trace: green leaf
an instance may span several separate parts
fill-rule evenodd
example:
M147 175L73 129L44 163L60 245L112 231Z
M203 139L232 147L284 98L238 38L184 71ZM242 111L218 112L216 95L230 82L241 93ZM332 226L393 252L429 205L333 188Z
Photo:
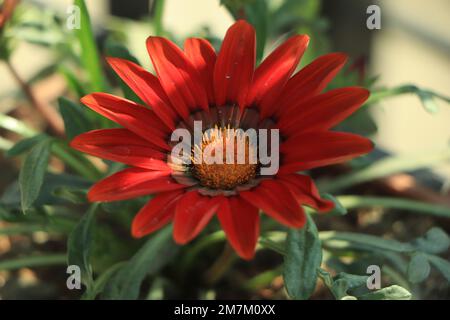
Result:
M432 114L436 113L439 111L439 107L433 97L433 95L430 91L418 90L417 94L422 103L425 110Z
M412 244L417 247L417 249L425 252L433 254L440 253L445 251L449 248L450 244L450 239L446 232L440 228L436 227L432 227L424 236L413 241Z
M410 292L406 289L402 287L397 285L394 285L389 287L385 288L360 296L359 299L364 300L410 300L412 296Z
M42 188L38 197L34 203L36 206L49 205L54 205L67 203L66 199L55 197L55 191L61 188L65 188L75 190L85 190L92 184L84 179L74 175L66 174L57 174L47 173L44 178L45 184L45 188ZM21 204L19 183L16 181L9 185L0 198L0 202L4 205L11 208L20 208Z
M115 57L128 60L135 63L136 64L140 65L140 64L136 57L130 53L130 51L122 44L118 42L111 38L108 38L105 44L105 50L107 55L113 57Z
M419 283L423 281L429 276L430 270L431 268L426 255L422 253L417 253L412 256L412 257L408 266L407 273L409 282L414 283L414 284Z
M137 299L139 296L141 284L147 275L154 274L159 270L169 261L173 258L178 248L172 240L172 229L169 227L160 231L149 239L145 244L111 279L106 286L102 296L107 299Z
M323 193L322 198L328 200L333 201L334 205L335 205L334 209L329 212L327 212L327 216L341 216L346 215L348 211L347 210L341 203L337 198L330 194L324 194Z
M71 188L72 187L60 186L62 187L57 187L52 193L54 196L68 201L75 204L79 204L86 203L87 201L87 196L86 198L87 193L85 189Z
M85 109L78 104L63 97L58 98L59 109L63 119L66 133L67 137L71 140L76 136L82 133L89 131L91 128L89 119L85 116Z
M257 61L261 61L263 57L265 45L267 37L268 25L268 21L269 17L267 4L265 0L259 0L248 3L244 6L246 15L249 22L255 27L257 40L256 55Z
M102 292L105 286L108 282L125 264L125 262L120 262L115 264L108 269L104 272L97 278L96 278L94 283L93 284L92 290L85 292L82 298L84 300L91 300L96 298L96 296Z
M153 21L155 36L160 36L164 34L164 29L162 19L163 21L163 17L165 2L165 0L156 0L155 4Z
M52 151L54 155L64 162L69 167L83 177L90 181L94 181L100 179L103 175L99 169L88 159L81 153L72 148L64 141L55 139L52 147Z
M361 108L335 127L335 130L339 131L343 131L357 134L362 135L368 137L375 135L378 129L377 125L373 119L372 113L371 106L366 106L363 108Z
M86 92L84 88L82 83L80 82L72 71L64 66L59 66L58 70L64 77L68 86L78 98L80 98L86 95Z
M437 105L434 100L436 98L440 99L450 104L450 98L447 97L435 92L426 89L420 88L414 85L403 85L398 87L381 89L376 91L373 91L371 95L366 104L370 104L375 103L383 99L403 94L413 93L417 95L421 101L425 110L431 113L436 113L439 109Z
M450 208L445 206L432 204L419 201L399 198L387 197L358 196L351 195L337 196L337 198L342 205L347 209L351 209L365 207L378 207L396 209L419 213L425 215L430 215L450 218Z
M19 183L21 198L21 206L24 213L30 208L39 196L48 164L50 154L51 140L46 139L46 140L40 142L35 146L31 150L25 159L19 174Z
M93 240L93 231L96 211L99 204L93 204L75 227L73 231L70 233L67 244L67 261L68 265L77 265L81 271L81 282L86 285L88 294L92 290L93 280L92 270L90 262L90 256Z
M133 62L139 65L139 61L132 55L126 47L110 38L107 39L105 46L105 50L107 55L111 57L115 57L128 60ZM144 104L140 98L129 87L121 78L114 73L114 75L120 85L125 97L126 98L133 101L137 103Z
M23 139L18 142L11 148L7 151L5 153L6 157L14 157L19 155L29 150L38 143L48 138L48 136L44 134L39 134L32 137Z
M23 268L27 268L44 267L58 265L65 265L65 254L53 254L51 255L43 255L29 256L21 258L14 259L2 261L0 263L0 270L13 270Z
M348 291L362 286L367 284L368 276L364 276L349 274L344 272L340 272L337 276L334 277L333 282L332 289L333 293L337 299L341 299L346 296L348 296Z
M88 73L92 91L96 91L98 92L105 91L106 85L106 81L105 81L99 55L90 21L89 14L84 0L74 0L74 4L80 8L80 28L76 30L76 35L79 41L81 48L81 59L84 66Z
M290 297L297 299L308 299L312 294L315 288L317 280L318 272L322 259L322 247L314 221L308 216L307 224L303 228L298 230L294 229L289 229L286 241L286 252L283 275L286 289Z
M428 260L435 268L439 270L444 277L445 277L448 282L450 282L450 262L441 258L437 256L431 255L427 255L428 259Z
M416 249L409 243L404 243L394 240L385 239L375 236L364 234L345 232L326 231L320 233L320 237L325 247L336 249L347 249L351 248L355 249L368 250L370 251L374 249L379 250L383 250L404 253L412 252Z
M383 159L376 162L370 166L356 172L345 175L331 181L323 181L319 182L319 190L333 193L346 188L365 182L384 177L395 173L411 171L426 167L432 166L436 164L444 162L450 159L450 149L432 153L424 152L417 154L394 156Z

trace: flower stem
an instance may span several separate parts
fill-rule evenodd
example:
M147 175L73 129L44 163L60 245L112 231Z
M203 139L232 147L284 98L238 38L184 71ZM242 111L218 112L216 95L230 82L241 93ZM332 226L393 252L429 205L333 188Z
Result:
M41 104L35 96L33 92L31 87L23 80L15 68L9 60L6 60L5 62L10 72L17 82L21 88L24 94L27 98L32 106L40 113L47 122L51 129L54 134L58 136L64 136L64 125L62 119L58 113L54 109L50 108L45 105Z
M164 7L165 1L163 0L157 0L155 1L155 5L154 22L154 29L155 35L159 36L163 35L164 31L162 19L163 17Z
M234 252L231 246L227 242L222 253L207 272L205 277L206 279L206 283L211 286L218 282L222 278L226 272L231 266L237 257Z
M204 237L195 244L187 253L182 259L181 264L183 266L184 270L188 271L198 255L198 254L211 245L215 244L222 241L225 241L225 235L223 231L218 231Z

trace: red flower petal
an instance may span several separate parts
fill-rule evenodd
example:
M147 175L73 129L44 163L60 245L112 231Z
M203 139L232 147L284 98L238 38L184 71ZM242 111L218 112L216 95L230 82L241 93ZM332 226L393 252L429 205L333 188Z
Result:
M234 196L230 197L222 197L222 201L218 211L218 217L222 227L231 245L242 258L247 260L252 259L255 253L255 249L259 235L259 211L258 209L239 197Z
M254 206L261 209L270 216L281 223L289 227L298 228L302 227L305 223L306 220L304 210L298 203L289 190L282 184L274 180L265 180L258 186L252 190L240 192L240 196Z
M159 77L161 84L170 100L178 112L182 115L183 119L187 119L189 115L186 111L189 110L194 111L200 108L208 111L208 101L205 89L201 85L201 79L195 68L182 51L173 43L165 38L157 37L149 37L147 40L147 48L155 69Z
M334 208L334 204L332 201L323 199L321 198L318 190L313 181L309 176L296 174L289 174L291 175L277 176L277 177L281 183L285 184L295 197L302 205L305 204L316 209L321 212L325 212L330 210Z
M373 143L368 139L354 134L339 132L310 132L291 137L280 146L280 152L283 153L283 163L278 174L285 174L338 163L344 162L356 157L370 152L373 148Z
M258 105L261 111L261 117L264 118L268 115L271 115L278 106L275 102L278 98L284 86L296 68L309 43L309 37L305 35L296 35L287 40L269 55L255 71L253 82L247 100L247 105Z
M349 87L331 90L323 94L318 95L298 104L283 116L278 123L283 135L291 135L301 131L316 131L327 130L333 127L349 116L354 112L366 101L370 94L367 89L356 87Z
M128 60L118 58L108 57L107 60L110 65L122 80L149 106L153 109L155 113L171 130L175 129L175 124L177 116L172 109L169 99L161 86L158 78L138 65Z
M280 115L289 110L290 110L291 106L301 101L318 94L323 91L328 84L335 76L344 65L347 59L347 55L340 53L333 53L321 56L305 67L292 77L287 83L280 96L281 97L276 111L277 115Z
M216 54L214 49L210 43L206 40L197 38L190 38L185 41L184 46L184 50L188 58L194 66L201 77L203 86L207 93L209 104L212 105L214 104L214 93L213 82L214 68L216 60Z
M158 194L145 205L138 213L133 220L132 225L132 236L138 238L142 237L159 229L172 220L175 213L176 205L179 198L184 194L184 190L177 190L175 191L164 192Z
M174 227L173 234L175 242L179 244L185 244L197 236L203 229L214 215L218 207L219 203L218 198L205 196L200 195L197 190L186 193L178 202L174 222Z
M253 75L255 62L256 48L255 50L256 37L254 28L249 24L243 20L239 20L230 27L227 32L223 41L216 63L214 73L214 87L217 106L222 106L228 104L237 104L244 109L248 91L250 87Z
M81 102L93 110L107 118L119 124L157 146L169 151L170 149L166 142L166 137L169 132L168 128L163 125L160 120L153 111L131 101L108 94L104 93L93 93L82 98Z
M137 168L129 168L118 172L96 183L88 192L88 198L90 202L101 201L109 201L124 200L154 193L184 188L187 186L176 183L170 176L170 171L153 171Z
M81 134L74 138L70 143L71 147L82 152L105 159L124 163L133 166L155 170L166 171L171 171L171 169L164 160L165 154L153 148L146 140L126 129L102 129L95 130Z

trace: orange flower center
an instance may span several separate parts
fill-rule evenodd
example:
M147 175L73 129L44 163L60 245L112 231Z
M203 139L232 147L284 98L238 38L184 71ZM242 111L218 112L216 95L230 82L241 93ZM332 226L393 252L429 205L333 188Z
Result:
M257 158L257 150L256 143L252 143L251 139L240 131L235 129L215 127L203 133L202 141L200 145L195 145L192 151L192 161L193 159L192 173L195 178L199 180L201 185L212 189L227 190L233 189L237 186L246 184L256 176L258 167Z

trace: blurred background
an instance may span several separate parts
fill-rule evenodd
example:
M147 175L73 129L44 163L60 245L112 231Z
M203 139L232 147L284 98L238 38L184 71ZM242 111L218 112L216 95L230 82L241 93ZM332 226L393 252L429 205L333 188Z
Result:
M300 0L292 1L275 0L267 1L268 11L280 13L264 27L267 40L263 56L272 51L285 38L294 32L311 34L311 45L301 64L305 65L319 55L333 51L341 51L350 54L348 66L333 86L354 85L367 85L382 94L384 88L398 88L403 94L377 99L346 124L345 129L369 136L376 142L377 149L367 162L388 156L404 156L414 162L415 158L449 149L450 137L450 106L442 99L434 99L432 104L421 96L422 90L445 96L450 94L450 2L446 0L372 0ZM70 38L71 31L61 27L69 15L70 0L22 0L14 17L18 22L8 35L14 42L9 65L0 61L0 113L21 119L35 130L51 133L63 130L62 119L56 115L58 96L74 97L73 90L68 84L67 75L58 68L64 66L73 71L73 75L83 77L83 72L74 68L71 58L80 49L75 45L64 45ZM86 0L100 53L105 56L112 43L122 43L144 67L152 69L145 47L145 38L159 32L153 23L159 11L152 0ZM206 36L218 48L225 32L235 19L232 8L239 2L253 3L259 0L188 0L165 0L161 24L164 28L163 34L181 45L187 36ZM375 183L349 190L359 194L377 194L404 197L450 207L450 162L448 156L445 161L439 161L411 173L398 172ZM370 209L361 209L351 216L331 221L322 216L317 220L321 229L338 229L381 234L406 240L424 233L431 227L439 226L448 231L450 227L448 219L417 216L394 215L381 222L384 210L372 205ZM30 268L22 268L13 273L0 273L0 298L77 298L79 294L62 289L60 283L65 283L64 271L48 281L52 269L37 274ZM52 238L46 232L36 232L26 241L19 237L20 242L0 233L0 260L16 256L14 252L28 252L31 243L43 244L51 250L64 250L65 243L60 240L48 241ZM17 177L20 161L0 155L0 193L4 192ZM268 284L249 293L232 292L218 297L276 298L279 287L279 277ZM449 287L436 276L428 281L420 293L420 298L450 298ZM30 85L45 114L34 112L23 97L18 78ZM375 4L381 8L381 30L367 30L367 6ZM20 138L17 134L2 130L2 149L7 149ZM314 298L330 298L320 289ZM330 169L324 176L341 173L340 169ZM63 171L63 165L54 160L55 167ZM363 162L351 164L356 168L368 164ZM322 177L321 171L312 174ZM53 122L53 126L48 125L49 118ZM44 282L44 286L35 285Z

